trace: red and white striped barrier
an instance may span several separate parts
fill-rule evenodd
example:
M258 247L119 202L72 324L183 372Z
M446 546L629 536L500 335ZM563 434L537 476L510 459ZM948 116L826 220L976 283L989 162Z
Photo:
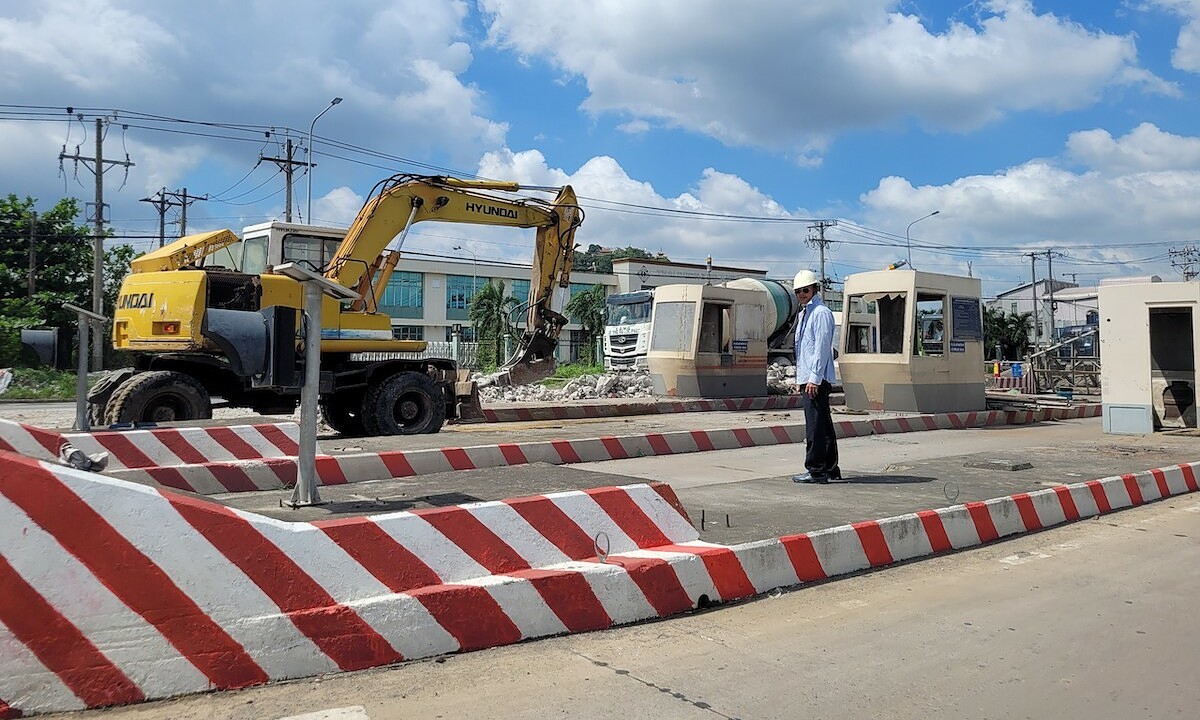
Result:
M624 403L599 403L527 407L483 409L485 422L514 422L616 417L691 412L711 412L722 411L739 412L767 410L797 409L802 407L803 399L801 395L780 395L750 398L634 401Z
M276 680L347 670L668 616L703 605L980 544L1196 490L1196 463L734 546L701 543L668 487L639 485L313 523L288 523L112 479L0 452L0 621L0 704L10 716L127 703L190 692L244 687Z
M77 448L87 453L108 452L109 456L108 468L116 470L155 467L165 467L269 458L294 457L298 455L299 425L294 423L147 429L119 431L99 431L83 433L68 433L64 436Z
M1034 384L1032 375L1025 375L1019 378L1009 377L1000 377L988 376L985 381L985 387L988 389L1018 389L1031 394L1035 392Z
M322 456L317 457L317 474L323 486L415 476L444 472L543 463L558 465L805 442L804 425L792 424L729 429L685 431L571 440L557 440L480 446ZM294 458L265 458L251 461L217 462L198 465L117 469L106 474L148 485L183 490L205 495L278 489L293 484L298 476ZM1099 416L1100 405L1032 411L989 411L836 422L838 438L943 429L975 428L993 425L1030 423L1039 421Z
M64 436L56 432L9 420L0 419L0 451L8 451L43 460L57 461L61 447L66 441Z

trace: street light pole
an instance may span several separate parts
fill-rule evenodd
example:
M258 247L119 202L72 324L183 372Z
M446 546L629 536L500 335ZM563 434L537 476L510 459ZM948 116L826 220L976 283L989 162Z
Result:
M940 211L936 210L928 214L911 222L906 229L907 264L910 269L914 269L912 264L911 253L911 241L910 232L912 225L930 217L940 214Z
M307 201L305 221L309 224L313 224L311 215L312 193L312 181L313 167L315 167L313 149L313 132L317 120L336 105L343 101L341 97L334 97L328 106L325 107L312 121L308 135L308 160Z
M476 291L477 277L477 258L475 252L462 246L454 246L452 249L456 251L465 251L471 254L473 263L473 276L472 295Z

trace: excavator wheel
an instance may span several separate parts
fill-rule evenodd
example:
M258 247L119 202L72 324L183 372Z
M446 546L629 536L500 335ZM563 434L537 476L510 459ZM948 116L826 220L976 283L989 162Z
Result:
M362 395L339 395L323 398L318 402L322 417L327 425L340 435L344 437L355 437L367 434L363 423L362 408Z
M134 375L121 384L108 402L105 415L105 424L132 423L158 423L212 418L212 410L209 394L197 380L185 374L172 371L148 371Z
M446 410L443 394L429 376L414 372L401 372L385 378L369 388L364 398L362 419L367 435L397 435L430 434L438 432L444 423Z

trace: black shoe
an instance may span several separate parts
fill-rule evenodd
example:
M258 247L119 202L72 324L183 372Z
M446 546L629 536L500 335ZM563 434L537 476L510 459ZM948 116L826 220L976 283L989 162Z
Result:
M818 484L828 484L828 477L823 475L815 475L809 471L802 474L792 476L792 481L797 483Z
M830 481L841 482L843 478L840 470L835 470L828 474L826 482Z

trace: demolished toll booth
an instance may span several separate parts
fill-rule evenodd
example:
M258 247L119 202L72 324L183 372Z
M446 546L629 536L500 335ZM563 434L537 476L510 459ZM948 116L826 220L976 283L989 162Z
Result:
M845 279L842 331L839 341L839 363L846 404L849 409L936 413L985 410L986 402L983 363L983 325L981 307L981 283L980 279L910 270L885 270L850 275Z

